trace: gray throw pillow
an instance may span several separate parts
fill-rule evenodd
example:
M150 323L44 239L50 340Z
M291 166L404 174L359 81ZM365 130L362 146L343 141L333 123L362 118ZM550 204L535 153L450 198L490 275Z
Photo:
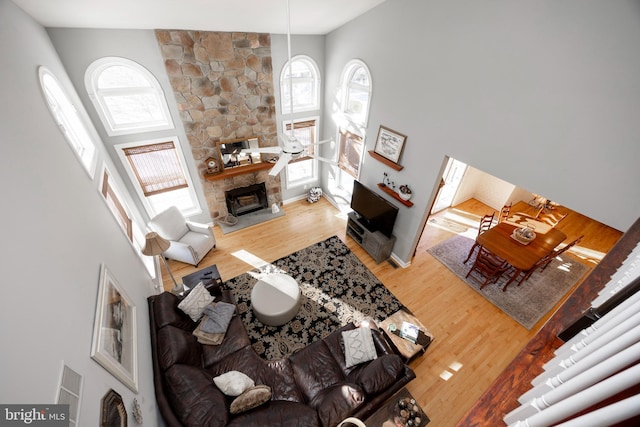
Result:
M223 302L216 302L205 307L203 312L206 316L201 323L201 330L207 333L215 334L220 333L225 333L231 320L231 319L235 312L235 305Z
M345 351L345 362L347 368L362 363L378 358L377 355L374 343L372 338L371 331L368 327L361 327L352 330L344 331L342 333Z

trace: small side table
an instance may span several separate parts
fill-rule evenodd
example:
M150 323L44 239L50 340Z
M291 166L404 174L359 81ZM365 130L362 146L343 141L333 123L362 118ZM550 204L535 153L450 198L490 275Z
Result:
M414 316L401 309L386 319L381 322L379 326L405 359L408 362L423 354L430 343L433 341L434 337L422 323ZM416 344L389 331L389 326L393 324L399 331L403 322L407 322L416 325L422 333L429 337L429 341L426 345Z
M219 285L222 285L222 280L216 265L215 264L210 266L203 269L197 271L193 273L182 277L183 284L190 289L194 287L201 281L205 282L205 285L210 283L210 280Z
M396 427L399 425L395 422L394 418L396 414L396 406L399 400L407 398L409 399L413 399L413 397L407 389L403 388L395 395L389 399L380 408L364 421L365 425L368 427ZM420 424L413 424L417 427L422 427L427 425L431 421L417 403L416 404L420 409Z

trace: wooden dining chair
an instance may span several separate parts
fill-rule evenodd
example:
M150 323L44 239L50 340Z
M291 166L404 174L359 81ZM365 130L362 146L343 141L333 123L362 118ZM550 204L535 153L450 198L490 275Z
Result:
M482 290L488 283L496 281L505 272L511 268L507 261L489 251L481 245L473 265L468 272L465 277L469 277L474 271L480 275L485 280L480 287Z
M477 236L479 236L490 228L492 227L494 218L495 212L490 215L484 215L481 219L479 225L478 232ZM471 257L476 247L480 246L478 242L476 236L476 239L468 254L467 258L464 261L465 265Z
M561 255L580 242L584 235L581 236L559 249L553 251L541 259L529 270L521 272L522 276L521 278L516 278L517 286L529 279L529 278L535 270L540 269L542 272L553 260Z
M508 219L512 205L512 203L507 204L509 205L504 205L502 208L498 218L498 223L500 223Z

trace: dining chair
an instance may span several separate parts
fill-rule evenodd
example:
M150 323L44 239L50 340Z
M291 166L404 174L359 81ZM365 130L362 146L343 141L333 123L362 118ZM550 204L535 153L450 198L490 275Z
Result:
M525 281L528 280L535 270L540 269L541 272L556 258L558 257L581 241L584 236L585 235L581 235L580 237L560 248L551 252L535 263L534 266L530 269L521 273L523 274L521 278L516 278L517 286L518 286Z
M496 281L505 272L511 268L507 261L489 251L481 245L473 265L472 266L465 277L469 277L474 271L484 278L484 282L480 287L482 290L488 283Z
M512 205L512 202L507 205L505 204L502 208L498 218L498 223L500 223L508 219Z
M478 232L477 236L479 236L490 228L492 227L494 218L495 212L490 215L484 215L481 219L479 225ZM476 236L476 239L468 254L467 258L464 261L465 265L471 257L476 247L480 246L478 242Z

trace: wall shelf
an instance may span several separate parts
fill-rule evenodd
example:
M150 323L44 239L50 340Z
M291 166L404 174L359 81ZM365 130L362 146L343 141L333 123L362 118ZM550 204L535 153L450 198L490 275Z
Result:
M403 166L393 162L378 154L374 151L373 150L369 150L368 152L370 156L383 163L388 166L397 171L403 170Z
M402 199L397 192L392 189L384 184L380 183L377 183L378 187L391 196L403 204L408 207L412 207L414 205L412 201Z
M219 173L215 174L204 173L204 178L208 181L215 181L240 175L255 172L272 168L275 164L268 162L262 162L249 165L226 169Z

